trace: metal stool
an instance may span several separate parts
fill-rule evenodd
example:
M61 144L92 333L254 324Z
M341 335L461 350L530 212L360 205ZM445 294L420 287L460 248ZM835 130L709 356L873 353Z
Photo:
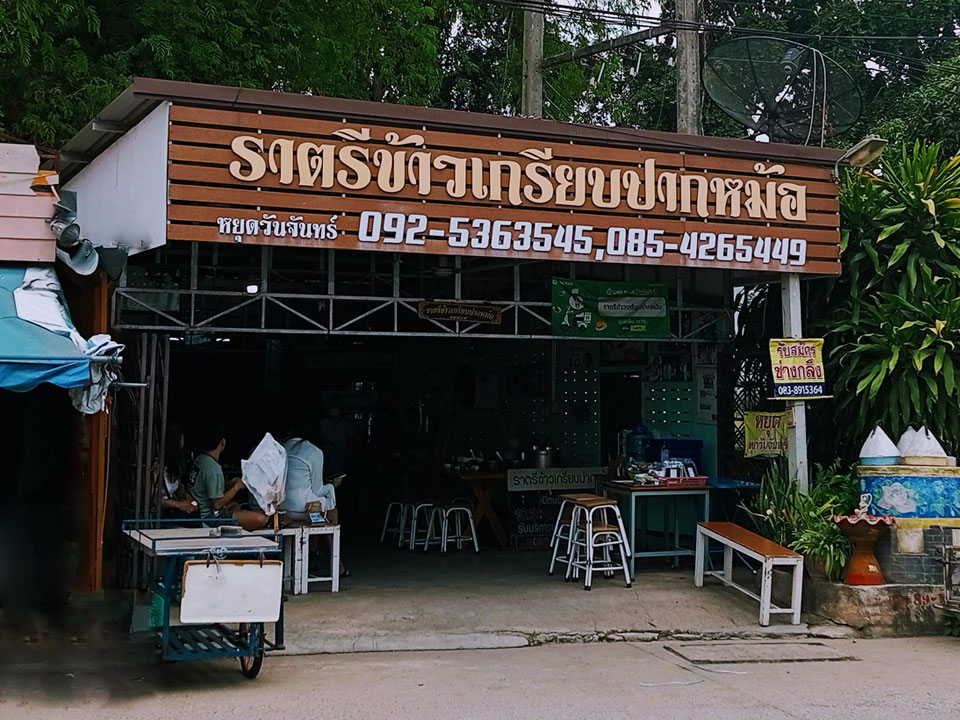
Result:
M423 500L412 503L405 504L401 521L401 531L398 543L398 548L406 544L412 552L418 545L423 546L426 540L432 513L435 505L433 500Z
M563 563L567 562L570 549L570 532L573 509L572 504L578 501L596 497L594 494L573 493L563 496L549 545L553 550L548 575L552 577L557 560ZM560 556L559 549L561 541L567 541L566 554Z
M380 541L382 545L388 533L399 538L403 533L403 521L405 509L405 503L398 501L393 501L388 506L386 511ZM391 514L394 509L397 511L394 525L390 525Z
M425 553L434 542L440 546L442 556L446 556L448 543L455 542L458 551L462 549L463 543L472 541L476 553L479 553L479 549L471 506L466 503L457 503L446 506L437 506L433 508L428 524L427 533L424 544ZM464 535L464 518L469 526L469 535ZM450 528L451 518L453 522L455 534L450 535ZM439 524L439 537L437 537L437 528Z
M566 580L579 577L579 570L585 570L584 589L589 591L592 586L593 573L597 571L610 575L619 570L623 571L627 588L632 586L627 558L631 553L619 509L615 501L598 498L575 503L572 514ZM620 562L615 562L611 557L610 549L616 547L620 554ZM617 524L607 523L607 512L613 512ZM597 559L596 550L602 550L602 558Z

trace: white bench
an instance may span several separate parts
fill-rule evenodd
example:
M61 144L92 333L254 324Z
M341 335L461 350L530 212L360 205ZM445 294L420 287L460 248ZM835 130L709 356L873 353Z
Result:
M716 577L724 583L742 592L760 603L759 621L761 626L769 626L771 614L788 614L792 616L791 622L795 625L800 623L802 592L803 556L795 552L731 522L704 522L697 525L695 568L695 587L702 587L705 574ZM761 590L759 595L733 581L733 554L734 550L762 563ZM788 566L793 568L791 608L781 608L771 604L772 576L774 566ZM724 556L723 571L705 571L709 540L715 540L724 545Z

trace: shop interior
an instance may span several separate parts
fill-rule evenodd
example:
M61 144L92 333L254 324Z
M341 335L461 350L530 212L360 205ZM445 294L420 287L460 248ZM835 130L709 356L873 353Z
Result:
M480 521L477 530L481 552L538 550L547 547L553 518L535 517L523 509L529 494L506 492L507 471L530 467L606 469L627 451L626 444L640 442L646 459L685 458L707 476L718 475L717 357L731 325L720 294L725 289L719 272L637 268L631 278L670 284L672 340L599 340L549 338L549 277L558 274L610 272L611 268L571 267L571 263L498 263L435 257L398 258L374 253L336 253L336 283L330 283L332 256L322 251L225 247L183 243L131 260L126 289L137 301L119 297L118 319L130 336L157 331L164 318L204 305L211 329L190 332L169 328L165 421L182 427L190 451L204 422L221 422L228 440L221 459L228 478L239 474L239 464L267 432L278 434L284 425L324 450L325 474L348 473L338 492L344 561L395 551L396 539L380 544L386 507L394 501L473 499L464 475L501 472L503 479L491 501L503 533ZM497 303L527 297L538 330L532 332L505 312L501 326L475 327L473 334L429 333L413 312L406 322L388 307L348 323L343 333L310 332L309 320L291 313L283 332L262 328L269 304L229 308L266 289L305 316L308 302L327 318L329 297L311 300L308 277L318 281L317 290L346 298L412 298L449 297ZM663 517L654 509L651 530ZM689 508L689 522L691 534L696 507ZM119 502L116 513L131 512Z

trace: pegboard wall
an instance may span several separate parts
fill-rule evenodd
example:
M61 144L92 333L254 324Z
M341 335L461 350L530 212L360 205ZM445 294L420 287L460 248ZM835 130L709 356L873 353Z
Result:
M643 411L645 423L652 429L659 431L665 437L673 436L692 437L696 429L697 392L694 382L678 382L650 381L643 384Z
M560 439L562 464L568 466L594 466L600 463L600 416L599 347L598 343L580 344L558 341L555 345L554 385L560 411L554 419Z
M703 473L714 476L717 472L717 424L707 424L699 422L697 411L698 390L695 382L677 382L651 381L644 383L643 396L644 420L647 426L662 437L696 438L703 441L702 466L698 469Z
M559 446L562 464L570 466L595 466L599 460L599 343L580 344L562 341L521 343L488 341L471 348L466 345L444 344L442 356L412 345L408 357L409 367L416 367L419 380L408 383L405 403L409 414L414 414L420 396L430 416L430 433L441 437L450 455L465 455L472 451L488 459L505 450L510 439L514 437L525 451L533 444ZM471 402L464 380L456 376L472 373L475 391ZM434 390L421 390L430 378L435 378Z

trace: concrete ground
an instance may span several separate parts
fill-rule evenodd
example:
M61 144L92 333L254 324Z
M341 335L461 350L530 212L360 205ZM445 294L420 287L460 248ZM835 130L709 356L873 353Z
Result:
M347 558L353 575L342 580L340 593L331 594L327 584L314 585L309 595L291 597L286 606L286 648L292 654L397 650L465 649L523 646L558 640L593 640L609 634L635 639L662 639L669 636L705 636L789 634L808 632L806 625L759 628L757 603L716 581L701 589L694 588L692 562L673 569L660 560L639 567L631 589L626 588L622 574L609 580L599 576L588 593L580 582L564 583L562 569L548 578L549 555L542 552L452 552L447 556L380 547ZM823 630L836 637L843 629L831 628ZM774 616L774 622L784 622L788 616Z
M258 680L242 678L234 661L216 661L163 665L146 660L96 672L78 658L63 658L63 666L56 673L27 667L7 667L0 675L0 719L142 720L175 718L254 718L260 720L320 717L329 720L344 718L493 719L633 718L758 719L845 717L955 719L960 698L957 675L960 641L951 637L884 640L829 640L818 643L812 656L832 655L832 661L772 662L771 657L800 657L809 641L765 643L767 662L694 664L681 656L690 649L681 642L567 644L505 650L355 654L267 658ZM738 648L727 647L728 657L741 658L755 643L740 641Z

